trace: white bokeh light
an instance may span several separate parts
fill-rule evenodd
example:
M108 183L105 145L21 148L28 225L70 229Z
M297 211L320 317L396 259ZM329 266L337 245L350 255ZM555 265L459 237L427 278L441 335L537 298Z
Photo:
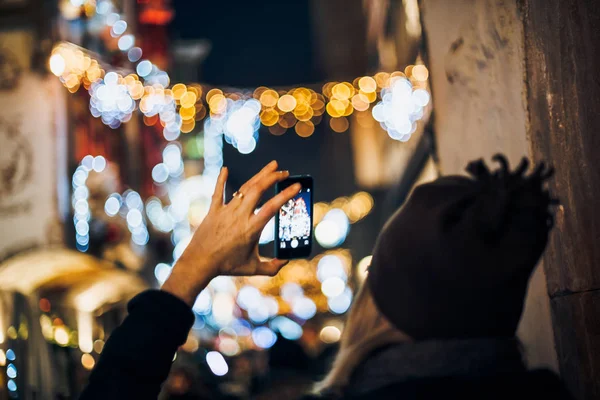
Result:
M213 374L217 376L222 376L226 375L229 369L225 359L221 353L215 351L211 351L206 354L206 361Z
M378 121L392 139L405 142L410 139L411 135L416 131L417 126L416 122L423 117L424 112L423 108L429 104L430 99L430 95L428 91L424 89L413 89L411 82L407 79L403 77L396 77L392 79L389 87L382 89L381 94L382 100L375 105L372 110L372 115L375 120Z
M254 329L252 333L252 338L255 344L260 348L267 349L273 346L277 340L277 337L274 332L270 329L266 327L259 327Z
M105 202L105 204L104 209L107 215L111 216L115 216L119 211L120 210L121 204L120 196L116 195L118 196L111 195Z
M316 313L317 309L315 303L310 299L306 297L301 297L293 300L292 310L294 314L303 319L307 320L313 317Z
M208 314L211 310L212 302L212 298L209 290L205 289L200 293L196 299L192 309L195 313L202 315Z
M160 285L162 285L167 279L170 275L172 270L171 266L165 263L160 263L155 266L154 273L155 277Z
M303 330L301 326L297 323L286 317L282 316L278 316L272 320L269 324L271 328L275 331L279 332L285 339L292 340L296 340L300 338L303 334Z
M168 179L169 175L169 170L167 166L163 163L158 163L153 169L151 174L153 179L156 183L163 183Z
M323 282L327 279L331 277L337 277L342 279L345 281L347 280L347 276L342 259L336 255L329 254L322 257L319 261L317 267L317 276L320 282Z
M350 223L348 218L344 211L338 208L334 208L326 213L322 220L315 229L315 237L317 241L322 247L331 248L341 245L346 238L349 231Z
M345 281L338 277L333 276L324 280L321 286L321 290L326 297L331 298L337 297L343 293L345 288Z
M130 94L126 85L119 83L119 76L114 72L108 72L102 80L93 83L90 88L90 111L94 117L101 118L102 122L114 129L130 119L136 107L136 102L132 99Z
M352 292L350 288L346 288L343 293L336 297L330 298L328 300L328 306L331 312L338 314L343 314L349 309L352 302Z

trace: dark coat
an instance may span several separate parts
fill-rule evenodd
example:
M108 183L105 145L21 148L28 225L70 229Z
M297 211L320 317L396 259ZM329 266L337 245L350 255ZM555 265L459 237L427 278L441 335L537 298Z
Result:
M351 400L382 399L471 399L475 400L488 399L537 399L571 399L557 375L547 370L528 371L523 362L519 342L513 338L482 338L484 339L422 341L411 343L401 343L378 349L367 357L355 370L348 386L339 395L307 396L303 400L326 399Z
M547 370L539 370L519 374L482 378L456 377L416 379L404 382L395 383L363 394L355 395L348 393L341 397L331 396L306 396L301 400L369 400L373 399L382 400L396 400L439 399L450 400L454 399L469 400L483 400L487 399L510 400L514 399L533 400L537 399L550 400L558 400L571 399L557 375Z

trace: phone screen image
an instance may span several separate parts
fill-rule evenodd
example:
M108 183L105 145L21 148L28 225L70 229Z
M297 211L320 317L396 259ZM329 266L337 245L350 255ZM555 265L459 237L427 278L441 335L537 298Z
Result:
M312 179L307 177L297 178L293 177L285 181L283 187L278 187L279 191L292 184L299 181L303 184L301 191L281 207L277 216L276 230L276 253L279 258L295 258L308 256L312 247Z

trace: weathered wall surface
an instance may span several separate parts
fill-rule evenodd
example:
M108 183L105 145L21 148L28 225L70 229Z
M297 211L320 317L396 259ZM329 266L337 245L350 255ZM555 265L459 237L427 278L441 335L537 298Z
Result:
M0 261L22 251L63 241L59 210L65 208L64 200L58 197L58 185L66 186L67 182L59 181L59 177L66 178L65 137L66 127L64 105L65 92L58 80L53 77L43 77L30 71L29 53L33 39L27 32L9 31L0 33L0 44L9 62L6 68L16 71L12 80L5 80L0 91ZM10 49L20 49L12 54Z
M600 5L597 0L523 0L523 4L527 81L527 101L530 117L530 131L534 159L547 160L555 166L556 172L551 188L562 204L557 213L556 226L544 258L548 282L561 375L577 399L600 399L600 241L600 135L600 77L597 72L600 65Z
M513 166L523 157L531 155L527 132L528 116L525 104L526 88L524 81L524 47L522 18L515 0L422 0L423 28L427 38L428 57L435 113L434 127L441 170L443 174L461 173L469 160L484 157L488 162L493 154L500 152L507 156ZM543 366L558 370L544 269L538 267L532 278L523 316L518 334L524 344L529 365L533 367Z

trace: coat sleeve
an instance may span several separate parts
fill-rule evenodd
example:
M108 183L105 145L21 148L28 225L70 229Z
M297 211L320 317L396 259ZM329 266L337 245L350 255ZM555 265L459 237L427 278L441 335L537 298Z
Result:
M162 383L167 377L176 351L185 341L194 320L193 314L189 306L175 296L159 290L150 290L140 294L128 303L128 315L124 321L110 336L80 398L81 400L110 399L156 399L160 391Z

